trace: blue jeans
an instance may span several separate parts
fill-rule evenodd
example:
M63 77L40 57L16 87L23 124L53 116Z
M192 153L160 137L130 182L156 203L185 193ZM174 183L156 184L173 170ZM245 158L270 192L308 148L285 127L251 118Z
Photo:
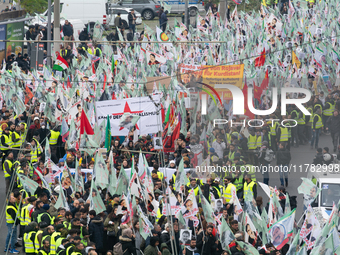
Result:
M313 129L312 134L311 145L313 148L314 142L315 140L315 145L316 149L318 147L319 137L320 132L321 128L317 129L315 129L315 132Z
M135 33L135 26L137 25L133 24L129 24L129 30L130 28L133 32L134 35Z
M17 238L17 225L14 226L14 230L13 227L14 223L6 223L8 229L8 233L6 239L6 244L5 248L8 249L9 249L9 243L10 241L11 249L15 249L15 245ZM12 232L13 229L13 234Z
M280 165L280 170L279 174L280 178L281 186L284 186L284 177L287 181L288 179L288 172L289 170L288 165Z

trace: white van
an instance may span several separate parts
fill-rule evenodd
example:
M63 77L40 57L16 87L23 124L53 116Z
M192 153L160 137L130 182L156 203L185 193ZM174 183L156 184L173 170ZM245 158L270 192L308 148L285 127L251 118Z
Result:
M101 24L105 25L107 21L107 0L94 0L96 1L90 0L60 0L60 17L66 19L77 19L81 20L85 24L90 23L92 27L98 20ZM42 14L47 17L47 10ZM52 3L52 14L54 9L53 4Z

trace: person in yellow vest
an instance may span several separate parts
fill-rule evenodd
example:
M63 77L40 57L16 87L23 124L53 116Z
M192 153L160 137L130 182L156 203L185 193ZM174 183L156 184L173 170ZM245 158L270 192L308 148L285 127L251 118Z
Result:
M288 139L289 133L288 128L283 126L279 126L278 130L277 131L278 142L283 142L287 145L285 146L288 147Z
M255 154L257 147L257 137L255 131L255 129L251 127L252 128L248 128L249 133L248 142L248 157L251 164L255 164Z
M36 232L34 240L35 253L38 254L39 250L42 246L42 243L43 233L47 228L48 226L46 222L40 222L42 223L38 224L39 226L39 230Z
M303 145L307 143L308 142L304 134L305 126L305 114L300 111L299 114L298 121L297 119L298 125L297 124L298 130L298 138L300 142L300 145Z
M17 227L20 222L19 217L18 210L16 204L16 199L12 193L9 197L9 201L7 206L6 207L6 223L8 231L6 239L5 249L4 252L14 253L18 253L20 252L15 249L15 246L17 238Z
M20 133L22 140L22 142L25 142L26 138L27 128L27 124L23 122L21 122L20 125Z
M235 173L233 173L233 179L232 183L236 186L237 197L240 199L242 198L243 190L243 182L244 184L243 174L240 169L241 166L237 164Z
M295 126L295 121L293 124L294 127L291 127L291 145L295 147L299 147L298 129L298 126ZM298 124L299 114L297 110L295 105L292 106L293 110L290 113L292 119L296 121Z
M222 197L225 199L226 207L227 210L229 215L231 215L233 211L233 193L237 194L236 193L236 186L232 183L232 179L231 177L227 177L225 178L224 179L224 184Z
M199 186L197 184L197 180L195 178L191 178L189 183L186 185L186 189L187 189L189 193L192 188L194 191L194 195L197 196L199 192Z
M325 104L324 104L322 120L324 124L324 132L328 132L327 129L329 127L327 123L327 121L333 114L335 108L335 104L334 101L331 96L333 95L329 94L328 93Z
M82 243L77 243L74 248L73 252L69 254L72 255L82 255L83 253L84 248L84 244Z
M20 217L20 235L24 236L25 228L27 226L31 223L30 211L35 207L36 202L37 198L33 196L32 196L27 199L27 200L29 203L21 208Z
M12 139L11 141L10 130L8 126L3 132L1 138L1 144L2 158L2 162L4 162L8 153L9 148L10 150L10 146Z
M44 204L42 207L41 213L37 216L37 223L40 224L41 222L45 222L49 225L53 225L54 221L53 216L52 218L48 212L50 207L49 204Z
M3 168L6 186L5 192L6 190L6 196L7 196L10 185L13 175L13 152L11 151L9 151L8 155L3 163Z
M25 233L26 232L23 237L23 239L26 255L36 255L35 251L34 242L35 237L36 233L38 230L38 224L35 222L30 222L25 229Z
M16 159L19 152L19 150L22 144L22 140L20 132L20 124L16 125L15 129L12 133L12 148L16 148L13 150L14 158Z
M51 130L50 133L49 141L51 150L51 154L56 154L57 152L57 145L60 134L60 131L56 130Z
M318 147L319 137L321 129L323 126L323 124L321 116L321 109L318 109L314 115L313 117L312 130L311 148L312 150L315 142L315 148L317 149Z
M39 158L40 157L42 153L42 149L39 142L39 135L38 133L34 133L34 135L31 141L31 145L32 149L31 154L32 155L31 162L34 163L38 162Z
M251 180L251 176L248 174L246 174L244 180L245 180L243 188L243 198L244 200L248 193L249 192L251 192L254 198L255 200L257 196L257 186L256 182L255 182Z
M277 146L276 141L277 143L277 137L276 133L277 127L279 124L278 122L272 120L275 119L276 119L276 117L272 117L267 123L269 126L270 133L269 131L269 133L271 137L271 146L273 147L271 147L273 151L275 151L277 150Z
M42 246L39 250L38 255L50 255L50 241L47 239L46 239L42 242Z

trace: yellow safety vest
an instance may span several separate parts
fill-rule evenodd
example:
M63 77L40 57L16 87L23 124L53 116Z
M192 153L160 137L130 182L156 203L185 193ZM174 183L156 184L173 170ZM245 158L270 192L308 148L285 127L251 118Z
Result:
M49 138L50 145L56 145L60 134L60 132L54 131L52 129L51 133L50 140Z
M305 114L303 114L302 118L298 118L297 120L297 124L300 125L304 125L305 123Z
M3 135L5 138L5 143L10 146L12 145L10 145L12 140L12 138L11 140L10 135L6 135L4 132ZM9 149L7 148L3 147L5 148L3 148L0 150L6 151Z
M158 178L161 180L163 180L163 173L158 171L157 174Z
M156 224L162 216L163 216L160 210L160 209L159 207L157 211Z
M321 111L321 115L323 111L322 105L318 104L315 104L313 109L314 111L315 112L316 112L315 108L318 107L319 107Z
M248 184L246 181L244 184L244 193L243 198L245 198L248 193L249 192L253 193L253 189L254 185L255 185L257 184L253 181L252 181Z
M12 205L8 205L7 207L6 205L6 223L13 224L15 223L15 218L14 220L10 214L8 214L7 209L12 208L15 212L17 216L18 212L16 207Z
M236 179L235 179L233 184L236 186L236 190L239 191L241 188L242 190L243 184L243 177L241 176L239 177Z
M38 251L39 254L39 252L43 255L50 255L50 253L47 253L42 249Z
M248 140L248 148L249 150L254 149L258 148L257 147L256 145L257 139L256 135L252 136L254 135L249 135Z
M13 132L11 131L9 131L9 143L8 144L11 148L13 146L12 135Z
M229 160L234 160L234 157L235 151L231 152L233 151L229 151L229 152L228 156Z
M61 241L65 238L60 237L56 240L56 245L55 245L57 249L61 244L63 242Z
M227 135L226 134L228 144L232 143L231 142L231 136L228 132Z
M21 135L21 141L24 142L26 138L26 136L27 124L25 123L23 123L25 127L25 129L22 133L21 131L20 137Z
M12 169L13 163L9 160L7 158L3 164L4 175L5 179L6 177L10 177L11 175L8 173L7 172L5 169L5 164L4 166L5 162L7 162L10 169Z
M24 226L28 225L31 221L31 219L29 213L28 208L30 204L29 204L25 206L21 209L20 221L20 225Z
M260 148L262 145L262 136L261 135L257 137L256 146L258 148Z
M232 132L231 136L236 136L239 141L239 133L235 131L233 132Z
M12 147L17 148L19 148L22 144L22 140L21 139L17 142L12 142ZM11 134L15 133L13 134L15 134L15 138L17 139L21 138L19 134L15 131Z
M335 108L335 105L334 105L329 102L325 102L328 103L330 105L329 109L325 109L323 112L323 115L328 116L332 116Z
M56 254L56 251L58 247L56 246L56 242L55 238L59 235L59 236L62 234L59 232L55 232L51 235L50 248L50 254L52 255ZM62 237L58 237L60 238Z
M35 236L34 244L35 248L35 253L38 253L40 248L40 244L38 239L38 235L42 234L43 232L43 230L38 230L38 231Z
M197 185L194 189L194 195L197 196L199 191L199 186ZM190 186L190 182L188 182L187 187L190 187L188 188L192 189Z
M229 203L232 198L232 195L231 191L232 187L235 187L235 191L236 190L236 186L234 184L230 183L229 182L228 186L223 188L223 196L226 200L227 203Z
M32 231L28 233L25 233L23 238L24 240L25 248L25 252L28 253L35 253L35 250L33 241L31 240L32 234L37 233L34 231Z
M37 223L39 224L41 221L41 217L46 214L47 215L49 216L51 224L52 226L54 223L54 217L50 217L52 216L48 213L46 212L39 214L37 218Z
M270 135L275 136L276 136L276 132L277 122L274 123L274 124L270 126Z
M306 109L310 112L311 115L310 116L309 122L311 122L312 124L313 120L313 108L310 107Z
M318 117L318 120L314 128L317 129L319 129L323 127L322 118L317 114L314 115Z
M291 116L294 112L296 114L296 118L295 116L294 120L298 120L299 115L297 111L295 110L294 109L291 113Z
M280 142L288 141L289 135L288 128L286 127L280 127L281 134L280 137Z

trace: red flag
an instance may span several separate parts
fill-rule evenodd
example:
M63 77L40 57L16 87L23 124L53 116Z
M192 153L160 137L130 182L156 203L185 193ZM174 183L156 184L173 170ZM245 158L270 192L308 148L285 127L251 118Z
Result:
M261 54L261 56L257 57L255 60L255 67L260 67L264 65L266 56L265 53L266 53L264 48Z
M105 74L104 75L104 81L103 90L105 90L107 78Z
M70 77L68 75L67 84L67 88L72 88L72 85L70 81Z
M181 123L179 121L171 135L166 137L165 138L163 142L164 152L174 152L175 150L175 141L178 139L180 132ZM167 129L163 131L165 132L166 131L167 133Z
M264 79L261 84L261 89L263 90L267 90L269 83L269 78L268 69L267 69Z
M258 100L260 102L261 97L262 93L262 88L255 85L255 83L253 84L254 90L254 98Z
M250 111L248 107L248 87L246 82L246 80L243 88L243 92L242 90L244 97L244 108L245 110L244 115L245 115L252 119L254 118L254 114L250 112Z
M162 123L164 123L165 117L165 111L163 106L161 103L161 113L162 119Z
M26 93L27 93L25 97L25 103L26 105L29 101L29 100L33 98L34 96L32 92L26 84Z
M86 134L90 135L94 135L94 131L91 126L83 109L82 110L82 111L80 123L80 135L84 134L85 131L86 133Z
M115 97L115 92L113 92L112 95L112 100L117 100L116 95Z

